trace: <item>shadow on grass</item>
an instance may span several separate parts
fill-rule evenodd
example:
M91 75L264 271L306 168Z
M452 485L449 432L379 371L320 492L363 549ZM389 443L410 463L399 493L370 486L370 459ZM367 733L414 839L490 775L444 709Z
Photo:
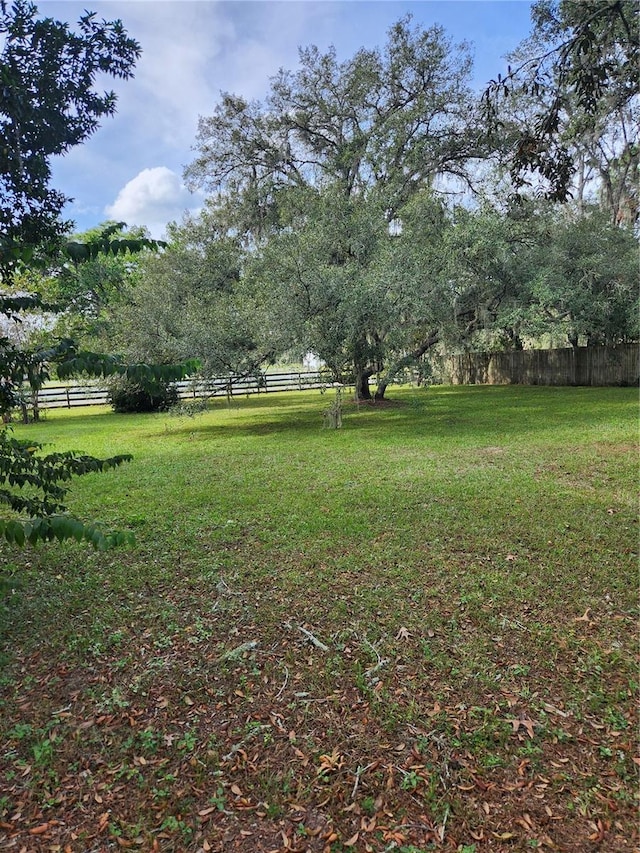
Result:
M350 401L344 403L342 433L353 433L389 435L390 429L396 437L417 438L422 437L491 440L507 435L521 438L555 430L566 432L607 427L615 423L631 425L636 423L637 390L626 388L562 388L511 386L487 386L453 387L440 386L430 389L397 389L385 402L357 405ZM323 427L323 413L333 400L329 396L319 399L301 398L296 394L274 396L265 394L234 401L235 405L216 405L211 412L237 414L242 418L223 424L203 424L195 420L171 430L173 434L188 433L217 438L263 436L285 433L309 436L336 432Z

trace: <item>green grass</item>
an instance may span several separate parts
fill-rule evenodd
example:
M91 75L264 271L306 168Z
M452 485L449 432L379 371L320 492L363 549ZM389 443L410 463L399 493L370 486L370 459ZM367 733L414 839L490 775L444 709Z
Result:
M632 738L638 677L633 660L637 598L637 391L632 389L440 387L394 390L385 406L346 405L342 430L322 429L322 412L330 402L317 392L256 396L215 406L201 417L117 416L107 410L53 411L38 426L16 427L16 435L99 455L133 452L134 461L113 472L81 478L73 486L69 510L110 528L133 529L136 547L102 554L74 544L16 551L2 546L7 572L20 587L6 596L4 611L5 700L0 721L0 744L11 783L2 824L18 809L34 823L59 820L90 838L110 832L145 849L150 832L162 832L164 850L197 850L208 836L214 846L246 829L249 813L262 821L246 842L247 851L276 848L269 832L308 833L335 851L358 830L354 849L430 849L444 837L445 850L493 838L494 849L526 850L550 838L565 850L583 850L604 832L606 850L623 850L633 830ZM198 817L215 794L216 826ZM64 779L84 770L87 789L80 792ZM61 843L69 838L54 823L42 836ZM113 826L96 830L108 802ZM329 648L328 653L309 643L300 625ZM58 702L68 716L52 716Z

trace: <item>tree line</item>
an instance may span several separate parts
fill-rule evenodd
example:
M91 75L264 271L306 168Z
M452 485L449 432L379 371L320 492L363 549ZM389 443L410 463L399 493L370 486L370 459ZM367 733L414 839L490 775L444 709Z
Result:
M383 49L362 49L342 62L333 49L301 48L298 69L279 71L261 102L224 92L210 117L200 118L196 157L184 174L190 186L208 193L203 212L170 226L165 250L142 257L129 274L120 265L118 290L97 304L91 282L112 282L104 259L83 269L85 291L77 297L92 307L83 313L77 300L70 308L78 331L91 318L96 343L134 359L167 361L197 356L205 373L248 374L286 353L315 353L339 379L350 378L359 397L383 396L388 385L408 366L428 371L428 354L438 347L459 349L611 344L638 339L636 238L638 170L638 26L632 2L535 3L532 36L514 51L512 70L481 94L470 90L471 59L468 46L453 44L441 27L420 28L407 16L392 26Z

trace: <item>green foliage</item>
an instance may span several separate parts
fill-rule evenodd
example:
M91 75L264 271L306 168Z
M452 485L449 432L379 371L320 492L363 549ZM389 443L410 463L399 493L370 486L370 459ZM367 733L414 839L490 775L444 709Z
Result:
M112 309L104 330L105 340L109 347L123 353L130 359L158 362L180 361L196 356L203 376L220 375L250 376L255 374L263 363L272 361L277 353L285 349L289 340L262 291L251 291L241 279L246 253L236 238L223 233L218 218L205 212L199 220L188 219L179 227L172 227L170 243L162 254L146 254L140 261L140 274Z
M558 211L546 203L515 205L505 213L488 206L473 212L460 207L455 214L455 228L446 231L443 247L448 268L447 277L455 287L457 320L448 333L450 342L481 349L521 348L545 340L562 345L615 344L638 340L637 245L631 228L612 226L607 214L593 207L580 216L569 210Z
M610 169L623 179L623 187L605 186L609 203L618 208L625 199L615 197L620 189L635 199L632 220L637 214L637 171L639 160L637 117L640 76L640 34L636 2L632 0L605 2L601 0L538 0L532 7L533 35L514 55L508 74L493 81L484 94L485 118L490 129L498 136L510 138L509 167L516 190L529 185L534 174L543 180L543 190L549 199L565 201L573 195L572 179L577 170L585 165L596 168L605 184L611 181ZM513 135L504 114L504 102L511 100L528 107L524 116L521 111ZM617 137L608 156L603 150Z
M395 295L374 265L390 239L389 225L414 196L433 184L437 176L467 177L470 160L480 155L478 122L467 87L470 61L466 45L452 46L439 26L425 29L413 26L409 15L391 27L384 50L360 50L346 62L338 62L334 49L323 54L316 46L300 50L300 69L280 72L272 81L268 97L261 104L225 93L212 116L201 120L198 137L200 154L185 174L193 186L204 187L213 194L208 210L216 215L221 233L237 235L252 252L246 261L247 273L234 289L244 303L258 307L263 329L279 330L280 349L312 350L328 364L337 380L345 370L355 374L359 396L369 397L368 381L385 363L406 356L407 334L390 335L401 325ZM432 344L431 330L413 327L412 350Z
M127 454L101 459L69 451L42 455L42 444L12 437L5 430L0 433L0 503L10 511L11 518L0 517L0 537L21 546L27 542L34 544L41 540L65 539L86 540L101 549L132 540L131 534L118 533L107 536L93 525L88 525L66 514L65 501L71 478L114 468L133 458Z
M585 188L576 208L562 212L542 202L494 195L477 206L452 207L436 189L446 174L478 189L478 160L507 150L495 137L488 140L466 87L470 61L464 46L454 49L438 27L422 30L405 17L391 28L384 51L361 50L344 62L313 47L300 50L300 68L278 73L264 102L250 102L230 94L223 95L213 115L199 122L199 155L186 172L189 182L212 193L204 214L173 229L168 247L160 256L149 256L111 319L112 347L135 359L166 361L197 354L207 375L249 375L285 351L312 352L325 363L334 380L354 379L358 398L370 398L369 380L376 378L376 398L382 398L389 383L424 364L436 347L505 348L552 342L615 343L637 338L632 233L610 227L624 205L633 201L630 183L635 156L632 138L605 121L593 136L594 125L583 121L588 105L579 103L588 90L569 75L550 77L561 89L563 120L575 154L579 146L585 175L596 169L610 221L594 213ZM587 19L568 4L536 4L536 36L559 40L573 27L604 27L606 63L601 88L632 71L616 66L618 29L607 30L607 15L588 5ZM531 112L550 106L528 85L513 108ZM504 134L506 148L520 137L516 114ZM525 52L523 69L544 69ZM569 180L562 164L547 179ZM610 156L603 153L605 139L611 142ZM546 58L563 57L554 47ZM632 108L621 89L622 107Z
M136 413L164 411L179 403L179 393L176 385L159 379L135 381L123 376L112 378L109 384L108 395L108 400L115 412L122 413Z
M126 222L106 223L93 233L89 232L84 240L71 240L64 243L62 247L62 254L70 259L75 264L85 264L98 258L102 255L116 257L137 254L146 249L155 252L167 246L164 241L150 239L142 234L126 235L122 233L126 226Z
M88 342L88 346L101 346L101 331L108 322L111 308L121 302L125 293L139 277L140 258L147 253L158 253L166 244L147 237L143 228L127 229L124 222L108 222L73 238L62 245L59 253L50 263L36 286L64 312L57 320L54 333Z
M120 21L99 21L93 13L85 13L79 20L77 33L64 23L48 18L37 19L37 6L23 0L9 4L4 0L0 4L0 157L0 270L5 276L19 263L30 263L41 247L56 244L65 228L58 218L67 198L49 186L51 156L63 154L92 135L98 127L100 119L115 113L116 97L113 92L98 93L94 87L97 76L103 74L125 79L131 76L141 48L136 41L128 37Z
M138 43L128 37L120 21L98 22L94 13L85 13L78 23L78 33L51 18L38 19L36 6L23 0L11 4L0 1L0 282L8 288L21 268L49 268L60 256L77 271L81 263L95 263L98 258L120 257L147 249L157 251L161 244L140 234L122 235L123 223L113 223L84 241L62 242L69 225L58 219L66 198L50 187L50 159L81 143L96 130L102 117L115 113L116 96L112 91L101 95L93 88L98 74L127 79L141 51ZM66 514L65 499L72 477L113 468L132 457L124 455L101 459L73 452L43 455L37 442L20 442L0 430L0 501L7 513L0 515L0 536L17 545L55 539L87 540L100 549L130 540L129 534L118 533L109 535ZM7 336L0 338L0 415L5 422L18 403L26 414L25 386L34 398L56 365L59 378L81 373L97 376L119 374L132 381L164 382L183 376L195 363L161 367L144 364L126 365L121 359L80 350L71 339L55 340L48 347L23 348ZM9 322L18 322L25 311L53 309L38 295L1 293L0 314ZM76 292L88 283L76 283Z

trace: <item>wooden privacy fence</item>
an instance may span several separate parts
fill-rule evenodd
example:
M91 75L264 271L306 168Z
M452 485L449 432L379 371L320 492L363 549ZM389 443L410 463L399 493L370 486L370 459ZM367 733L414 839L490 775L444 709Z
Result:
M219 377L207 380L187 380L176 383L181 400L198 399L219 396L232 396L265 392L301 390L325 387L328 383L326 375L316 371L301 371L285 373L270 373L257 377ZM89 385L48 386L38 391L38 409L58 408L67 408L108 404L107 389L103 386L93 384Z
M492 385L509 384L575 386L626 386L637 385L640 380L640 344L634 343L615 346L604 346L542 350L531 350L485 353L465 353L444 358L443 381L447 384L488 384Z

